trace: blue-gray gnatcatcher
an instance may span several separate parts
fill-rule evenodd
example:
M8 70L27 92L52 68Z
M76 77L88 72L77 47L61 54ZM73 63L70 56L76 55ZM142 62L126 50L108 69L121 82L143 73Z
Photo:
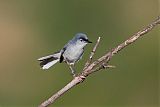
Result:
M42 61L40 62L40 66L43 68L41 69L47 69L49 68L58 62L60 62L60 63L64 61L65 62L68 64L71 70L73 75L75 75L74 73L75 69L74 71L74 66L75 62L77 62L82 56L84 52L84 48L88 43L92 43L93 42L89 41L87 35L83 33L77 33L74 38L67 43L61 50L51 55L45 56L38 59L38 61Z

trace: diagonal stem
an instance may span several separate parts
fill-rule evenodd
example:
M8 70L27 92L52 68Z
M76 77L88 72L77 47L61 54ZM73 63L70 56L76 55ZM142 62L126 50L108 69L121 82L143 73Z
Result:
M97 41L93 49L90 54L89 58L85 64L85 66L83 70L85 70L91 63L94 55L98 46L100 42L101 37L98 37Z
M94 69L97 66L101 66L105 63L108 63L115 54L116 54L124 48L130 44L134 43L135 41L145 34L150 32L153 28L160 24L160 15L158 18L149 25L135 34L125 41L116 47L114 48L103 56L98 59L90 64L88 65L87 63L88 67L85 67L87 68L83 70L81 74L80 74L76 77L64 87L56 93L53 95L48 99L39 105L39 107L46 107L50 105L56 101L61 96L69 90L78 84L84 81L86 77L96 71L92 69ZM95 70L98 71L106 67L104 67L103 65L103 67L98 67L100 68ZM94 56L94 53L93 54Z

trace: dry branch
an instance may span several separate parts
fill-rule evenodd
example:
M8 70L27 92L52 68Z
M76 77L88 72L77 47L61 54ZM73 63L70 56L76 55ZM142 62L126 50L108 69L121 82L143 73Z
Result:
M90 54L89 59L87 61L83 70L84 70L91 64L92 60L93 57L100 42L101 37L100 36L97 40L97 42Z
M73 79L72 81L68 83L65 87L60 90L48 99L42 103L42 104L38 106L41 107L46 107L55 102L55 100L56 100L66 92L78 84L84 81L88 75L92 74L93 72L100 71L101 69L113 67L114 66L108 66L108 63L115 54L116 54L121 50L130 44L131 44L137 40L139 38L145 34L149 32L156 26L159 24L160 24L160 17L157 18L157 19L147 26L138 32L133 35L128 39L116 47L114 48L110 51L106 53L106 54L95 61L91 63L92 59L93 56L100 41L100 38L98 39L96 44L92 51L89 59L86 63L84 68L83 71L74 78Z

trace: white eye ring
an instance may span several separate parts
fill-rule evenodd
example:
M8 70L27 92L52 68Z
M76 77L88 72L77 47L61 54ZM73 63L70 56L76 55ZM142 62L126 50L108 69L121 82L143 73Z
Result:
M80 39L81 42L83 42L83 39Z

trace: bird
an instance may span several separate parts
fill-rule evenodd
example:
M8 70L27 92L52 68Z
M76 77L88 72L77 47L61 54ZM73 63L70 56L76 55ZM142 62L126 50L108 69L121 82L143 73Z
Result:
M80 60L82 57L84 52L84 48L88 43L92 43L88 38L86 34L84 33L77 33L61 50L50 55L39 58L38 61L40 61L40 65L42 69L48 69L52 66L56 64L58 62L62 63L63 62L67 63L68 64L70 69L71 69L71 73L74 77L75 75L75 69L74 67L76 62Z

